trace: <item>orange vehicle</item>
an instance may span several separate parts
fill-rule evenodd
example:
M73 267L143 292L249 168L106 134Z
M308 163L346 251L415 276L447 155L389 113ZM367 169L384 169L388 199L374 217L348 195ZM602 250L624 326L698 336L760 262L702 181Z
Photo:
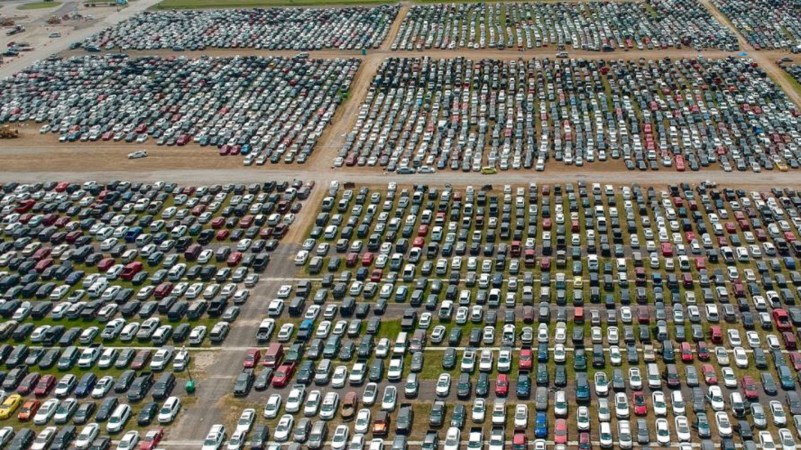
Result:
M27 400L22 406L18 414L18 420L23 421L29 421L34 417L41 405L41 402L38 400Z

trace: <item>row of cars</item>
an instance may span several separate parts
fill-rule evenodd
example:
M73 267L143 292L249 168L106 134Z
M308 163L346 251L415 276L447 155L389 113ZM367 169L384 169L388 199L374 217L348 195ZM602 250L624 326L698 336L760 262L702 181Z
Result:
M312 152L318 139L331 120L360 63L358 59L319 60L306 58L259 57L211 58L129 58L122 53L104 56L87 56L64 59L54 58L39 62L0 83L3 105L0 109L0 123L33 121L42 124L40 133L57 133L61 142L105 141L145 143L152 139L157 145L184 146L192 143L216 147L221 155L243 155L245 165L255 164L305 162Z
M571 46L575 49L598 51L660 49L671 47L693 46L697 49L714 48L731 51L738 49L737 39L731 31L714 19L698 0L650 0L646 2L619 2L578 4L570 2L558 2L542 4L519 3L446 4L413 6L405 18L392 45L392 50L409 50L471 48L475 49L498 48L530 49L550 46Z
M81 43L84 48L91 51L121 49L135 50L169 49L175 51L196 51L208 48L252 48L270 50L317 50L324 49L359 50L365 48L376 48L381 45L399 9L399 5L382 5L377 7L323 8L276 8L201 10L146 11L89 37Z
M577 166L621 158L630 170L696 170L716 166L726 171L786 170L799 167L799 110L756 64L744 58L631 61L522 59L514 61L457 59L389 58L382 64L358 113L357 120L334 161L335 166L382 166L399 174L433 172L446 169L490 173L500 170L530 169L543 170L547 162Z
M790 1L779 0L781 1L758 0L754 1L732 0L715 0L711 3L726 15L726 16L751 45L757 50L790 49L795 53L801 44L801 28L795 4Z

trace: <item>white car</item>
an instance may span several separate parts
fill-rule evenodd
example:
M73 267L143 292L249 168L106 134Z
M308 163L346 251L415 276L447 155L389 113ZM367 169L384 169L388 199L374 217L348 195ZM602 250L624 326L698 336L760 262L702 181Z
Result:
M609 389L609 381L607 376L605 372L599 371L594 374L594 380L595 388L597 395L604 396L608 395Z
M686 416L680 415L681 416L676 416L674 420L676 433L679 441L682 442L690 442L691 439L691 435L689 422Z
M630 367L629 370L629 383L632 390L642 390L642 378L640 369L636 367Z
M371 406L375 404L377 397L377 392L378 388L376 383L371 382L366 384L363 393L362 397L362 401L365 406Z
M302 405L304 400L305 394L305 386L301 384L295 384L292 388L287 396L286 402L285 409L287 413L295 413L300 411Z
M721 366L728 366L730 363L730 358L728 352L723 346L718 346L714 348L714 353L718 363Z
M340 425L337 426L331 439L330 449L335 450L343 450L347 447L348 443L349 431L348 425Z
M256 413L255 409L251 408L246 408L241 414L236 424L235 431L241 430L245 432L249 432L252 427L256 417Z
M778 430L779 437L779 441L782 446L782 450L796 450L796 442L792 433L787 428L782 428Z
M731 421L728 415L725 411L717 411L715 414L715 420L718 432L721 436L726 437L731 437L733 430Z
M279 394L272 394L268 399L263 410L263 417L268 419L272 419L278 417L282 401L282 396Z
M337 412L339 407L339 394L336 392L327 392L323 398L320 409L320 418L323 420L329 420L333 419Z
M597 407L598 420L601 422L607 422L611 420L611 411L608 399L604 398L598 398L598 409Z
M322 393L318 390L312 390L308 395L303 405L303 410L304 416L309 417L313 417L318 413L321 401L322 401Z
M273 435L273 439L278 442L287 442L288 440L294 424L294 417L290 414L284 414L280 419L274 430Z
M37 434L30 448L32 450L47 450L54 438L58 430L56 426L52 426L44 429Z
M354 425L354 433L365 434L368 432L371 422L371 414L370 409L366 408L361 408L356 417Z
M347 367L342 365L335 367L331 380L331 384L333 388L340 388L344 387L348 378L348 374Z
M725 407L725 403L721 388L714 385L709 387L708 392L707 398L712 407L713 411L723 411Z
M618 419L625 419L629 417L630 413L629 401L625 393L620 392L615 395L615 414Z
M761 446L763 450L776 450L776 446L771 433L768 431L759 431L759 441Z
M722 373L722 377L724 384L728 388L735 389L738 385L737 377L734 371L731 367L724 367L721 369Z
M388 370L387 371L387 376L388 380L393 381L397 381L401 379L403 374L404 360L401 358L392 358L390 361Z
M392 411L396 408L397 394L397 387L390 385L385 387L382 397L381 405L381 409L385 411Z
M139 432L135 430L131 430L126 433L120 440L116 448L118 450L133 450L138 449L138 444L140 440L140 436Z
M633 440L631 432L631 423L627 420L619 420L618 423L618 436L619 445L621 449L631 449L633 444Z
M727 336L729 343L732 347L736 347L742 345L742 341L738 330L737 329L729 328L731 329L727 329Z
M35 425L43 425L47 424L54 415L57 409L59 404L59 400L55 399L49 399L42 403L39 409L35 415L33 420Z
M145 158L148 156L148 152L145 150L137 150L139 151L132 152L127 155L128 159L138 159Z
M558 363L564 363L566 359L566 350L564 344L556 344L554 347L553 358L554 356L554 361Z
M116 433L122 431L130 418L132 413L131 407L127 404L119 404L114 410L106 425L106 431L110 433Z
M655 423L656 427L656 434L658 443L664 446L668 445L670 442L670 434L669 427L667 419L663 418L658 418Z
M514 425L516 430L522 430L526 429L528 422L528 409L527 405L523 404L519 404L515 406Z
M587 406L579 406L577 410L576 421L577 426L578 430L583 431L589 431L591 423L589 409Z
M471 418L474 423L481 423L485 420L486 408L486 401L482 398L478 398L474 400L471 410Z
M748 343L750 348L752 348L752 349L761 347L761 341L759 335L756 331L750 330L746 332L746 339Z
M601 448L611 448L613 444L613 437L611 429L611 424L605 421L600 423L600 427L599 438Z
M554 413L556 417L562 418L567 417L568 413L568 404L565 391L561 390L555 391L554 400Z
M654 411L657 416L663 417L667 415L667 405L665 396L662 391L654 391L652 395L652 399Z
M436 384L435 392L438 397L447 397L450 391L451 381L451 377L449 373L442 373L439 377Z
M738 346L733 349L734 358L735 360L735 365L739 368L745 369L749 367L749 359L747 354L744 348Z
M88 449L91 444L98 435L100 427L97 423L90 423L83 427L83 428L77 437L74 443L76 449Z
M456 427L450 427L447 431L444 443L443 450L459 450L460 446L460 430Z
M91 393L91 398L99 399L105 397L112 388L114 384L114 378L111 376L102 376L96 383Z
M686 405L684 401L682 392L680 390L676 390L671 392L671 404L674 416L684 415L686 411Z
M785 426L787 423L787 417L785 412L783 406L780 401L776 400L769 401L769 407L773 420L774 425L781 427Z
M173 422L177 416L181 409L181 402L179 398L175 396L170 396L165 401L159 411L157 418L158 422L164 424L168 424Z

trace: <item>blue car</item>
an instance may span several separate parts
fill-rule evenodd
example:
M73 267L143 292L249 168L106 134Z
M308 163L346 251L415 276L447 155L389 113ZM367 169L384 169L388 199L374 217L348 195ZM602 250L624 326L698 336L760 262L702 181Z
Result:
M97 377L94 373L90 372L85 374L81 379L79 383L74 392L77 397L85 397L89 395L92 391L97 381Z
M537 412L535 424L535 438L546 438L548 434L547 416L546 416L545 412L539 411L541 412Z

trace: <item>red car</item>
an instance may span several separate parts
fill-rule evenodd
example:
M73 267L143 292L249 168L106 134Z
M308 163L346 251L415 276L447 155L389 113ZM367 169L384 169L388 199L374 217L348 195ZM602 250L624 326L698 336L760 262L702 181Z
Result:
M633 396L634 412L636 416L643 416L647 415L647 406L644 394L642 391L636 391L632 394Z
M131 369L139 370L145 367L149 361L151 356L151 350L143 349L138 351L131 365Z
M251 368L255 367L258 363L261 357L261 353L259 349L249 349L246 354L243 364L244 368Z
M554 440L554 444L566 444L568 436L567 423L565 419L557 419L555 423Z
M512 442L512 450L526 450L528 447L528 441L526 435L524 431L515 431Z
M789 354L791 362L796 371L801 371L801 355L798 351L794 351Z
M682 342L680 347L681 349L681 358L683 362L690 363L693 361L693 356L691 347L689 343L687 342Z
M164 434L162 427L157 429L148 431L140 443L139 448L141 450L153 450L158 447L159 444L163 438Z
M508 394L509 385L508 376L505 374L499 374L496 381L495 390L496 396L502 397L506 397Z
M34 395L38 397L47 396L55 386L56 382L55 375L47 374L41 377L34 390Z
M533 365L533 355L531 349L521 349L519 357L519 370L531 370Z
M743 391L745 398L749 401L758 401L759 395L757 385L753 378L747 375L742 378L742 385Z
M273 387L277 388L281 388L287 386L294 374L296 367L295 362L291 363L285 363L278 367L273 378L272 383Z
M698 359L702 361L708 361L710 357L708 347L706 343L702 341L697 343L697 349Z
M717 376L714 367L710 364L703 364L701 370L707 385L717 385L718 383Z

